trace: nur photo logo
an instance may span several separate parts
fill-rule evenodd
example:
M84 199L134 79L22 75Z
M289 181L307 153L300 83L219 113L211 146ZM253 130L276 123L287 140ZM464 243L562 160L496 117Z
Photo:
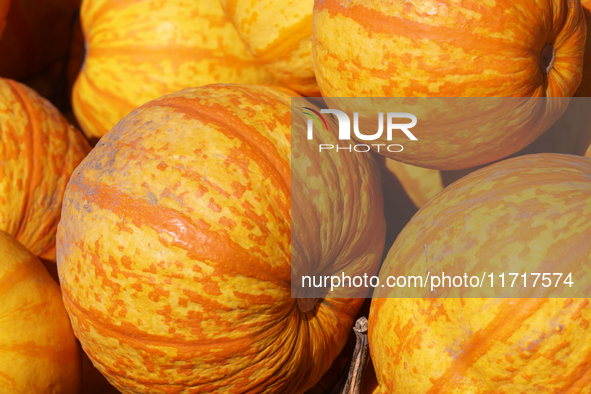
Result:
M412 141L418 140L414 134L409 130L417 124L417 119L415 115L409 113L399 112L386 112L386 122L384 122L384 112L378 112L378 130L373 134L365 134L360 131L359 126L359 112L353 112L353 132L356 140L367 141L374 141L380 139L386 128L386 141L392 141L394 130L400 130ZM328 131L328 125L322 114L331 114L336 117L338 124L338 139L341 141L347 141L351 140L351 121L349 116L343 111L334 109L321 109L320 112L308 107L303 107L303 113L311 117L307 120L307 140L313 140L314 132L314 122L320 127ZM335 149L337 152L345 150L351 152L357 152L361 153L368 152L373 149L379 152L380 148L384 148L390 152L402 152L403 148L402 144L379 144L358 144L343 146L328 144L319 144L319 151ZM395 118L398 122L401 119L411 120L405 123L394 123Z

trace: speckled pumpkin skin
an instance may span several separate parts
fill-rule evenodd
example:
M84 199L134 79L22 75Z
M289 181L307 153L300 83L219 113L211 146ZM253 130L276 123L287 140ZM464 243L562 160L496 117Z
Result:
M363 299L324 299L309 313L302 313L291 293L291 261L308 257L318 270L332 262L373 266L375 271L382 255L385 229L379 180L371 163L351 155L331 156L331 160L310 156L311 168L302 167L309 180L307 188L298 188L295 197L305 213L316 212L319 225L309 221L307 227L295 232L293 244L305 247L292 249L291 206L292 181L291 172L290 94L271 88L242 85L213 85L179 91L147 103L120 121L99 143L77 170L68 186L58 237L58 268L65 301L76 334L89 357L114 386L125 393L303 393L320 379L343 348ZM327 190L335 196L334 208L325 205ZM338 178L337 174L344 174L339 188L325 187Z
M61 212L62 200L70 175L90 150L89 145L80 132L70 125L62 115L46 100L29 88L12 80L0 79L0 228L14 236L32 252L42 259L55 270L55 237Z
M435 299L387 298L388 288L379 288L372 301L369 319L369 338L371 355L382 394L485 393L531 393L536 392L591 393L591 346L589 326L591 307L588 299L541 298L521 299L473 299L445 298ZM588 280L591 255L591 159L578 156L551 154L539 154L505 160L468 175L442 191L419 211L400 234L381 268L380 279L399 274L407 267L412 267L413 272L423 272L422 267L436 265L441 272L450 270L453 265L465 267L465 272L484 263L488 272L508 272L522 260L541 271L545 265L561 264L563 268L586 267L573 272L572 279L582 281Z
M313 97L320 96L320 91L315 79L312 55L312 13L314 0L259 0L255 1L247 0L220 0L228 16L233 22L240 36L257 59L262 64L285 85L304 95Z
M316 0L314 7L314 55L317 77L323 96L331 97L571 97L580 84L586 28L584 14L579 2L528 0L465 1L460 3L449 0L412 2L381 0ZM540 66L542 48L549 43L557 50L552 72L545 76Z
M586 31L585 19L579 2L555 1L457 1L321 0L315 2L313 43L316 77L323 96L328 97L571 97L581 82ZM459 127L459 119L475 118L484 111L475 102L475 107L458 106L445 111L438 110L437 119L433 120L433 110L425 104L406 108L421 120L414 129L417 133L418 143L406 146L409 140L403 135L387 142L385 132L375 143L401 143L405 148L403 152L393 154L381 149L381 154L412 165L441 170L459 170L489 163L511 155L528 145L549 128L564 109L539 102L538 107L548 105L543 116L536 119L540 123L518 123L527 116L519 111L502 113L518 122L508 127L493 121L489 127ZM547 44L555 49L555 59L547 75L542 69L542 51Z
M12 236L0 229L0 350L0 386L3 394L39 393L56 394L78 394L80 379L80 356L77 343L64 307L59 287L39 260Z
M74 86L72 97L73 110L83 132L90 137L99 138L112 128L120 119L137 107L155 98L185 88L217 83L272 84L277 80L257 62L241 40L232 24L227 18L218 0L134 0L130 1L102 0L82 1L81 18L87 49L86 60Z

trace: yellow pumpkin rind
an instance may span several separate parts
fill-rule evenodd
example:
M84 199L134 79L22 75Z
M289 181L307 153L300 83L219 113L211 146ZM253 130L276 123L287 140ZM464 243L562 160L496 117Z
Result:
M72 101L74 113L84 133L90 138L101 138L122 118L140 105L163 95L185 88L217 83L276 84L276 79L259 64L250 53L225 15L218 0L201 0L197 2L186 2L179 0L164 2L154 0L139 2L119 2L111 0L83 1L81 12L81 18L87 49L86 59L74 86ZM137 15L142 15L143 19L138 23Z
M247 0L220 0L226 14L233 23L242 39L256 58L262 64L285 85L305 96L315 97L321 94L315 78L312 56L312 20L313 0L305 0L289 2L274 0L261 0L254 3Z
M3 394L42 393L78 394L80 381L80 353L61 296L59 287L39 260L12 236L0 229L0 317L0 349L0 380Z
M426 393L529 392L536 390L589 393L591 378L588 367L591 360L591 346L588 333L591 308L587 298L531 298L509 299L453 298L426 299L422 298L387 298L389 289L378 289L371 305L369 331L371 355L382 393ZM591 249L589 245L591 208L591 159L571 155L541 154L505 160L464 177L438 194L417 213L399 236L383 264L379 277L421 272L435 264L440 273L459 266L467 273L485 270L495 275L512 272L518 266L530 267L530 272L544 272L544 266L553 271L564 270L564 277L571 271L574 282L585 283L589 277L587 261L591 261Z

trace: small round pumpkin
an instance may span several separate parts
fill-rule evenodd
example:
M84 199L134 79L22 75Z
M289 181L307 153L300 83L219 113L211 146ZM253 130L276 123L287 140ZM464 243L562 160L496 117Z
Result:
M50 272L56 270L55 261L55 237L61 213L62 200L70 175L91 149L81 133L68 123L64 117L48 101L26 86L9 79L0 79L0 228L14 236L31 251L43 260Z
M285 85L306 96L319 96L320 92L315 78L312 57L312 22L313 0L303 0L287 2L280 0L259 0L255 2L248 0L220 0L229 18L233 23L242 39L256 58L262 64Z
M371 307L369 319L369 339L371 355L382 394L506 392L590 392L589 363L591 359L591 343L589 339L590 304L588 298L440 298L387 298L396 288L377 288ZM458 268L469 276L494 273L495 277L499 274L520 271L518 267L529 267L528 273L564 269L564 279L570 271L576 286L587 287L590 276L591 242L591 159L574 155L538 154L504 160L472 173L446 188L421 208L397 238L380 269L381 284L390 276L442 273L453 276L450 271ZM560 282L559 291L567 286ZM588 288L577 296L583 297ZM496 288L501 286L497 277Z
M89 0L82 3L81 18L87 53L82 69L74 85L72 96L73 110L82 130L88 137L100 138L114 126L121 118L137 107L160 96L188 87L217 83L274 84L276 79L258 63L241 40L232 24L226 16L218 0L180 1L139 0L122 2L115 0Z
M0 380L3 394L37 393L78 394L80 379L80 356L77 343L64 307L59 287L39 260L12 236L0 229L0 350Z
M307 135L300 124L299 137L291 133L291 116L304 116L291 114L291 95L270 87L222 84L186 89L146 103L127 116L105 135L72 176L64 200L64 208L58 232L58 268L66 306L81 346L110 383L123 392L177 393L301 393L316 384L345 345L355 316L364 299L296 298L300 293L292 281L292 268L310 266L319 273L333 263L346 271L350 265L374 273L382 256L385 230L379 177L368 155L318 154L318 149L301 142L301 150L292 149L291 140ZM306 164L291 169L292 153ZM336 135L320 130L318 136L336 140ZM306 222L294 218L298 213Z

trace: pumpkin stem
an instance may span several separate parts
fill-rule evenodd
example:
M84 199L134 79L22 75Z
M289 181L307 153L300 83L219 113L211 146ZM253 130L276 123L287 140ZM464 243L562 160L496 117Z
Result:
M299 310L303 313L307 313L312 311L315 307L318 302L319 298L297 298L297 303Z
M544 75L548 75L550 71L553 67L554 62L556 58L556 51L552 44L546 44L542 50L541 55L541 61L540 66Z
M343 385L344 376L343 378L333 386L333 390L330 391L331 394L360 394L362 379L365 369L369 360L368 321L366 317L360 317L357 321L353 329L356 336L356 344L351 361L350 362L349 370L346 380Z

